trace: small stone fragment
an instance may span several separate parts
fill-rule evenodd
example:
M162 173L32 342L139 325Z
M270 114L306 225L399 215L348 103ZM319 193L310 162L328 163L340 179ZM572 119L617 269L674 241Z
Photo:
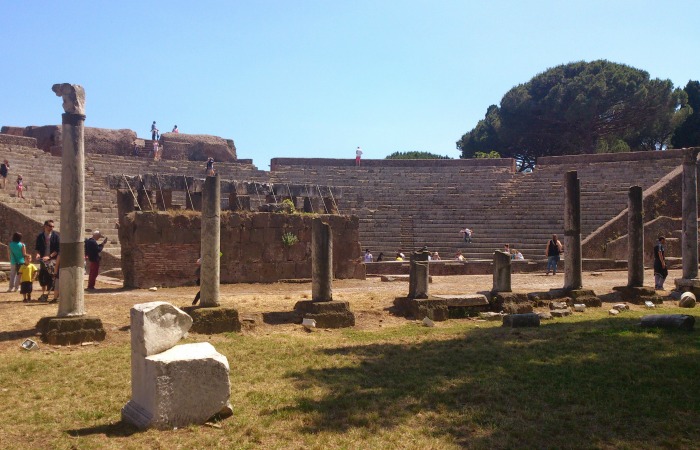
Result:
M553 318L554 317L563 317L568 316L572 314L570 308L565 308L567 309L557 309L553 310L550 312Z
M629 306L627 304L623 303L619 303L614 305L613 304L612 308L620 312L627 310L629 310Z
M584 304L575 304L574 306L574 310L577 312L585 312L586 308L586 305Z
M619 310L615 309L611 309L608 311L609 315L613 315L614 316L619 314L620 312Z

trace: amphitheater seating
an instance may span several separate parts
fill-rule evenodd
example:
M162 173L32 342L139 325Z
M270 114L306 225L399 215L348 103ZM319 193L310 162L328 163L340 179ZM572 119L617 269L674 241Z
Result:
M540 159L533 173L517 173L507 164L462 161L435 163L415 160L402 166L378 160L357 168L344 160L319 160L286 159L272 164L271 172L258 170L251 164L217 164L217 169L223 178L250 181L334 186L340 213L359 215L361 246L370 248L375 256L381 252L390 257L399 249L406 252L425 245L448 259L459 249L469 258L491 258L493 251L508 243L529 258L542 258L547 241L553 232L563 236L564 174L569 170L577 170L581 181L582 231L584 238L626 207L628 187L637 183L646 189L681 163L680 151L667 151L650 154L596 155ZM58 222L60 201L60 159L28 145L9 145L0 143L0 157L10 158L12 166L7 189L0 191L0 202L7 204L40 222L50 217ZM118 255L119 248L114 227L117 219L116 196L105 185L107 175L156 173L195 176L203 173L203 162L161 160L157 163L148 158L100 155L86 154L86 233L97 228L116 240L108 250ZM28 187L27 200L15 199L14 178L19 173L23 174ZM474 230L473 244L465 244L458 233L465 225Z

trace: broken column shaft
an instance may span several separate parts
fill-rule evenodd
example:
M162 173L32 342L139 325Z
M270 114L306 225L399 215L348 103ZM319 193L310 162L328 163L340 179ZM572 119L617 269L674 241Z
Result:
M628 287L642 287L644 282L644 233L643 210L643 201L642 188L638 186L629 187L628 201Z
M221 210L220 206L221 190L218 174L206 178L202 191L201 238L201 272L200 276L201 298L201 307L214 307L219 306L220 270L220 242Z
M580 196L580 182L577 176L577 171L568 171L565 175L565 214L564 218L565 238L565 272L564 289L582 289L582 261L581 238L581 219Z

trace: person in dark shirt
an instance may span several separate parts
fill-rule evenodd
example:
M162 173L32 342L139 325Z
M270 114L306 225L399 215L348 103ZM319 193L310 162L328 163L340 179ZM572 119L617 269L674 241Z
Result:
M660 236L657 243L654 248L654 267L655 289L658 290L663 290L663 286L666 278L668 274L668 270L666 265L665 256L665 236Z
M551 240L549 240L547 245L545 254L548 259L546 271L546 275L548 275L551 269L553 271L553 275L556 275L557 265L560 259L560 256L563 251L563 246L559 240L556 234L553 234Z
M44 222L44 231L37 236L35 248L36 254L35 261L40 262L40 269L38 278L42 289L42 294L39 298L40 301L48 301L48 292L54 291L54 302L57 296L55 279L56 275L55 270L57 261L60 251L60 239L58 234L54 230L54 220L48 220Z
M10 164L6 158L1 165L0 163L0 183L2 184L2 188L5 189L7 176L8 176Z
M86 239L85 244L85 254L89 262L88 290L94 290L97 276L98 276L101 256L99 256L108 240L106 236L101 244L96 241L103 237L99 230L95 230L91 238Z

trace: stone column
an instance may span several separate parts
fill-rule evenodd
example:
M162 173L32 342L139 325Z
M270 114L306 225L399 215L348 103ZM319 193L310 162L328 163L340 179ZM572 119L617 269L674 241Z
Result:
M409 291L408 298L416 299L424 299L429 297L429 258L430 252L424 247L423 249L413 252L410 257L409 286Z
M495 251L493 255L493 283L492 292L511 292L511 256L509 253L501 251Z
M332 241L332 231L330 225L324 222L319 218L312 219L312 301L318 302L325 301L332 301L332 280L333 276Z
M644 234L642 186L633 186L629 188L628 201L628 287L642 287L644 283Z
M201 295L201 307L214 307L219 306L220 262L220 219L221 211L220 204L221 192L219 174L206 177L202 192L201 239L201 275L200 279Z
M59 298L58 317L85 316L83 283L84 273L84 228L85 218L84 203L85 199L84 184L85 173L84 150L85 93L81 86L65 83L53 85L52 91L63 98L62 133L61 200L60 220L61 224L60 240L59 287Z
M582 261L581 238L581 220L580 197L580 182L577 176L577 171L568 171L565 175L565 211L564 222L565 234L565 280L564 289L573 290L582 288Z
M683 279L694 279L698 277L698 226L697 221L698 217L697 196L697 156L699 149L689 149L685 155L683 163L682 208L682 253Z

